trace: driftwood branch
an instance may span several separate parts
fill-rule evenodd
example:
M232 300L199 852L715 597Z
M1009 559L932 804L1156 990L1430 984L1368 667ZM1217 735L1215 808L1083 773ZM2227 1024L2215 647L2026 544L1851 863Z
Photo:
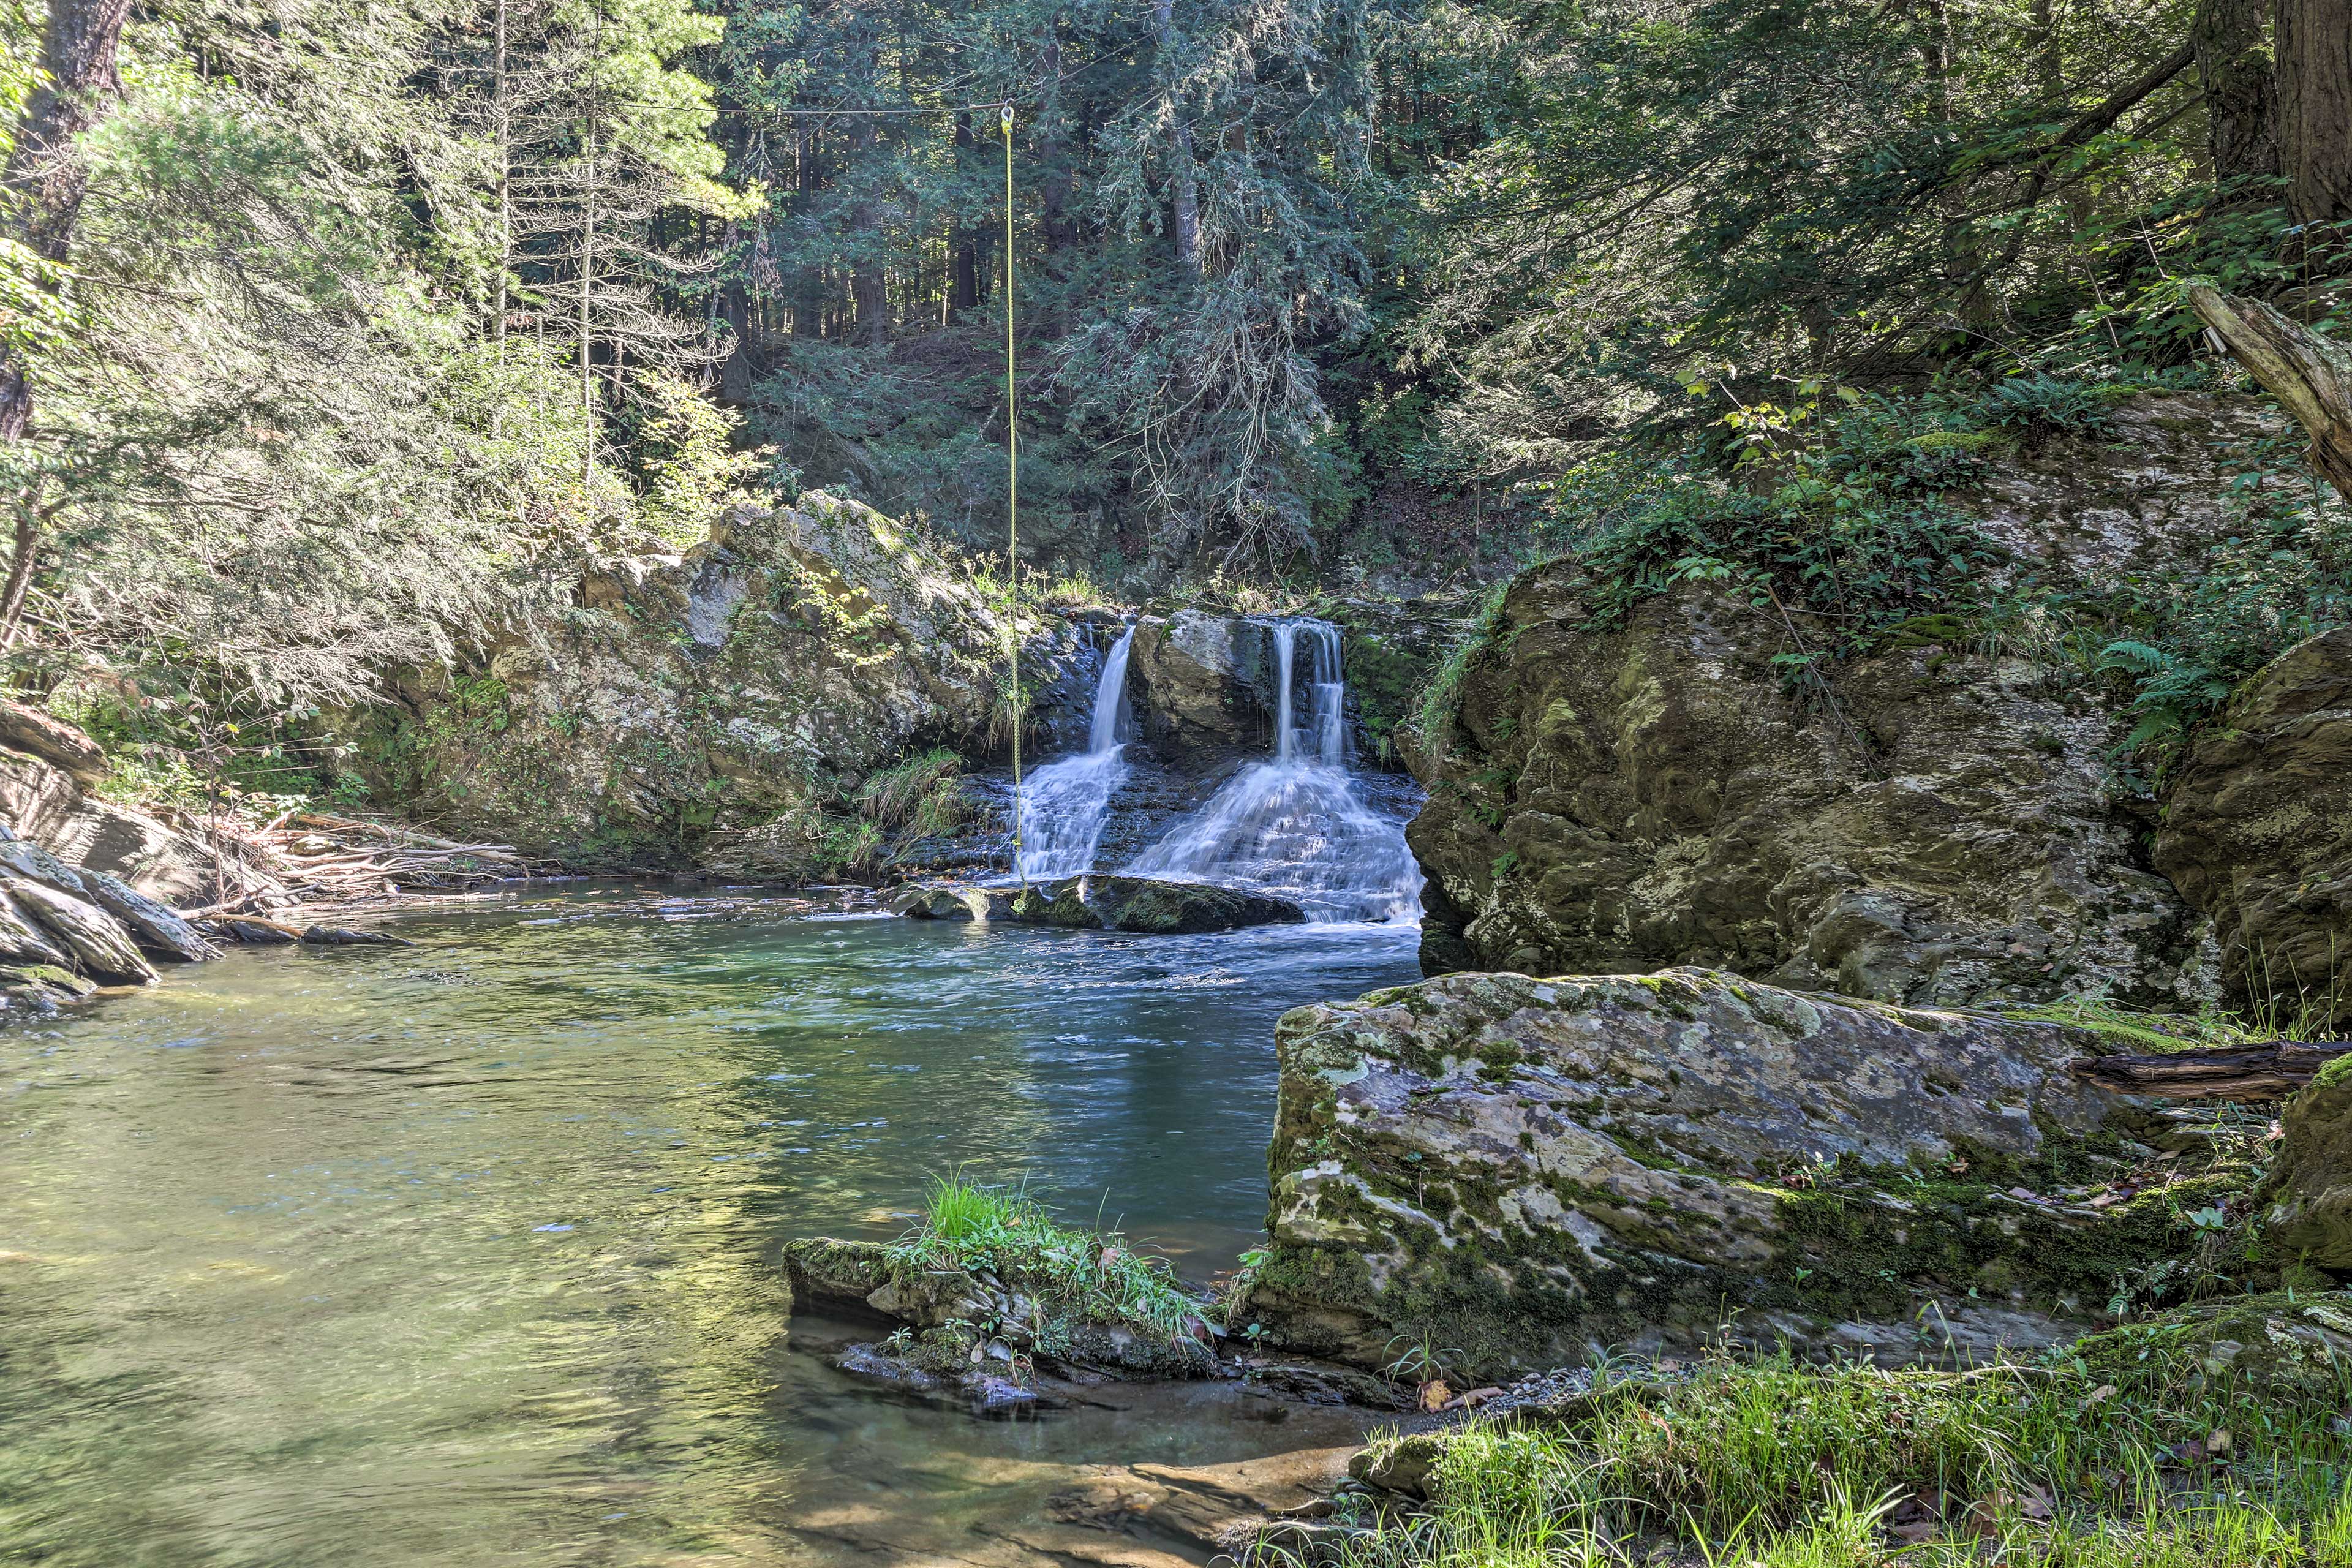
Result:
M2352 1052L2352 1041L2282 1042L2258 1047L2160 1054L2122 1054L2076 1060L2071 1069L2078 1079L2116 1091L2177 1098L2252 1101L2282 1099L2305 1086L2327 1062Z
M2221 294L2210 287L2191 284L2185 292L2197 315L2255 380L2280 400L2311 437L2310 458L2317 471L2343 496L2352 500L2352 350L2315 334L2263 302Z

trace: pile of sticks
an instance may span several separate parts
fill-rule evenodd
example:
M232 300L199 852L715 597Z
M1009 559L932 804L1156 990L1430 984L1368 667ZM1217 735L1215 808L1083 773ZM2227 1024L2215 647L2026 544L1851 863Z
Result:
M453 891L531 874L534 867L509 845L458 843L391 824L297 809L259 823L215 817L205 824L205 834L223 871L218 902L194 913L220 915L318 902L346 902L420 891Z

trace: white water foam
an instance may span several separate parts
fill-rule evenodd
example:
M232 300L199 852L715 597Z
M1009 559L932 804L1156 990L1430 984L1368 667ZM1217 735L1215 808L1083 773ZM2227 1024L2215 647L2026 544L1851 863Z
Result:
M1021 849L1015 872L1022 882L1051 880L1088 872L1108 819L1110 797L1129 775L1121 735L1127 721L1126 677L1134 629L1130 624L1106 656L1090 723L1088 750L1037 769L1024 784L1020 807Z
M1132 876L1242 885L1296 900L1317 921L1418 921L1423 878L1398 824L1366 806L1346 765L1345 692L1338 627L1325 622L1299 619L1272 624L1278 676L1274 759L1244 767L1198 812L1125 868ZM1307 649L1307 723L1297 726L1293 677L1302 639Z

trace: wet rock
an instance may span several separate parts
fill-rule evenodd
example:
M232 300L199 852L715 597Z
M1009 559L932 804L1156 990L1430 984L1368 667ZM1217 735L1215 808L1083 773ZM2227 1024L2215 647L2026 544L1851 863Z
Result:
M96 904L11 870L0 876L9 900L67 959L73 970L105 984L143 984L157 979L156 973L121 923Z
M992 1324L992 1340L1040 1366L1132 1377L1199 1377L1215 1375L1220 1369L1203 1328L1199 1337L1165 1342L1142 1335L1122 1322L1049 1307L1050 1289L1007 1264L1000 1274L974 1274L960 1268L919 1269L892 1259L883 1245L813 1237L786 1245L785 1264L796 1302L864 1308L904 1325L922 1339L939 1329L968 1333L972 1324Z
M145 952L182 962L201 962L219 956L219 952L176 911L143 895L125 882L103 871L84 868L79 879L89 898L120 921Z
M894 911L918 919L972 920L1151 934L1195 934L1305 921L1304 910L1292 900L1202 883L1178 882L1109 875L1091 875L1023 888L960 884L904 889L892 900Z
M288 945L300 942L299 929L253 917L219 917L197 922L197 929L205 935L215 940L246 945Z
M2284 1141L2264 1188L2269 1205L2262 1223L2264 1245L2324 1270L2352 1270L2352 1058L2344 1058L2321 1073L2317 1081L2294 1095L2282 1113Z
M374 945L414 946L414 942L388 932L313 924L301 931L299 940L304 944L330 946Z
M1165 619L1150 616L1138 622L1129 665L1139 691L1138 715L1147 738L1171 754L1259 752L1270 744L1277 686L1272 636L1265 623L1185 609Z
M2168 787L2154 848L2156 865L2214 922L2221 942L2223 980L2234 995L2273 1005L2286 1016L2322 1029L2352 1024L2352 627L2339 627L2305 641L2254 675L2219 718L2201 731Z
M1466 973L1286 1014L1276 1033L1280 1068L1269 1226L1274 1243L1234 1317L1277 1343L1370 1366L1393 1360L1397 1340L1428 1338L1452 1382L1580 1361L1595 1348L1654 1354L1717 1339L1895 1363L2038 1348L2088 1327L2121 1277L2191 1245L2175 1208L2249 1184L2248 1173L2219 1173L2193 1190L2151 1191L2100 1209L2036 1196L2149 1151L2132 1137L2153 1123L2141 1108L2077 1082L2066 1064L2105 1047L2088 1030L1803 995L1711 971L1675 970L1652 976L1537 979Z
M1468 968L1573 974L1701 963L1796 987L1937 1006L2098 991L2152 1006L2192 1003L2207 984L2195 913L2146 860L2140 823L2113 800L2106 757L2125 726L2074 680L2020 658L1984 657L1932 634L1838 667L1817 701L1792 701L1775 659L1789 634L1773 613L1698 584L1641 603L1619 626L1595 626L1589 582L1564 563L1517 578L1469 663L1457 715L1444 734L1419 737L1419 767L1430 798L1407 834L1425 873L1424 972Z
M54 1013L61 1005L84 999L96 989L96 984L64 968L48 964L0 964L0 1006L42 1014Z

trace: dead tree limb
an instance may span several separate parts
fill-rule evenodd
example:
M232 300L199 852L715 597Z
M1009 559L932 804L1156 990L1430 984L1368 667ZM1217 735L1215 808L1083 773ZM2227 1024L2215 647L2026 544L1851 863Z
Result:
M2123 1054L2080 1059L2071 1064L2073 1073L2081 1079L2116 1091L2172 1098L2250 1101L2283 1099L2306 1085L2326 1063L2352 1052L2352 1042L2282 1042L2258 1047L2158 1054Z
M2189 303L2203 322L2259 383L2279 399L2311 437L2310 460L2341 496L2352 500L2352 351L2316 335L2263 302L2221 294L2210 287L2190 284L2186 290Z

